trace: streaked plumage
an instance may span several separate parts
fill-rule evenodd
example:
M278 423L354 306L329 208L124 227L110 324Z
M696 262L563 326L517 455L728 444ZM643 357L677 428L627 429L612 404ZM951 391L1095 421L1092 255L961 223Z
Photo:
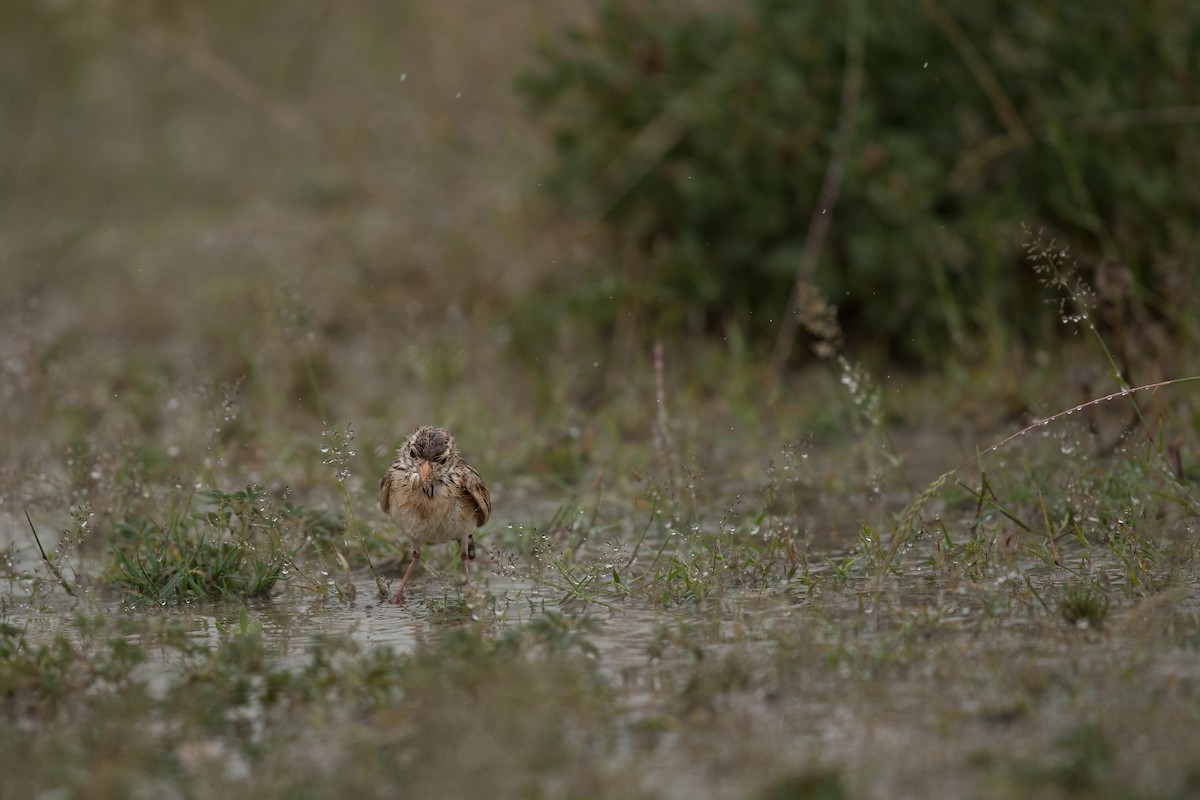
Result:
M464 569L470 586L469 559L475 559L474 529L486 523L491 513L490 494L478 473L460 457L453 437L440 427L424 426L414 432L398 450L396 459L382 477L380 483L380 507L412 542L413 558L391 602L398 603L403 600L405 587L420 557L419 548L421 543L459 542Z

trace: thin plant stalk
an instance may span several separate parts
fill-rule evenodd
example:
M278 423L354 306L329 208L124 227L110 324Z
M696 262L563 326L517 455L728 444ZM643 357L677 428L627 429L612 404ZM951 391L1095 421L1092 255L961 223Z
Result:
M861 26L862 4L855 1L849 7L846 36L846 60L842 77L842 87L837 125L835 131L833 147L810 219L807 233L797 266L795 281L780 325L771 359L772 373L778 378L783 375L798 328L798 300L805 284L810 282L830 227L846 170L859 109L864 78L864 39Z
M72 597L76 596L74 589L61 572L48 556L41 543L39 536L27 510L23 510L42 558L52 573L58 580L63 587Z
M664 371L664 359L662 343L655 341L653 351L653 363L655 383L656 414L655 441L662 461L667 472L672 504L678 509L680 500L678 484L674 466L674 447L670 432L670 422L667 404Z
M361 547L369 569L381 598L386 599L389 595L388 587L373 565L366 539L360 529L355 511L344 482L339 481L339 485L347 511L349 521L354 533L355 539Z
M913 534L921 511L943 485L961 469L978 461L986 455L996 451L1031 431L1087 408L1137 393L1182 385L1200 381L1200 374L1133 387L1128 387L1101 397L1095 398L1036 421L994 444L939 476L911 503L900 514L894 537L878 573L880 579L889 573L897 555Z
M1045 527L1046 537L1053 559L1055 566L1062 566L1062 562L1058 553L1055 541L1055 537L1044 498L1043 492L1039 489L1038 494L1038 499Z

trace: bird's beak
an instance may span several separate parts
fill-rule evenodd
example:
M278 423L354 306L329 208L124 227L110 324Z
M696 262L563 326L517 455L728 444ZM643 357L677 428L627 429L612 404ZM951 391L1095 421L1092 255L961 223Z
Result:
M431 472L432 467L428 459L421 462L419 469L419 478L421 483L424 483L428 478Z

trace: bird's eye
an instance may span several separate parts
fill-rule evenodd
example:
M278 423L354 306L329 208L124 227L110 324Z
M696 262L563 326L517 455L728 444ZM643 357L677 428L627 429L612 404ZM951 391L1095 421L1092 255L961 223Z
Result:
M415 459L418 458L418 452L416 447L411 447L409 451L410 456Z

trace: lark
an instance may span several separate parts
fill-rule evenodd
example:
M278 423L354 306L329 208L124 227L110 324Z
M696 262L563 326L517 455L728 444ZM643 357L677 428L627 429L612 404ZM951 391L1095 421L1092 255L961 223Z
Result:
M473 531L486 523L491 513L491 495L477 471L460 457L454 438L444 429L425 425L413 432L399 449L395 460L380 480L380 507L412 542L412 559L391 602L403 603L405 588L420 558L419 546L423 543L458 542L468 588L471 584L469 561L476 557Z

